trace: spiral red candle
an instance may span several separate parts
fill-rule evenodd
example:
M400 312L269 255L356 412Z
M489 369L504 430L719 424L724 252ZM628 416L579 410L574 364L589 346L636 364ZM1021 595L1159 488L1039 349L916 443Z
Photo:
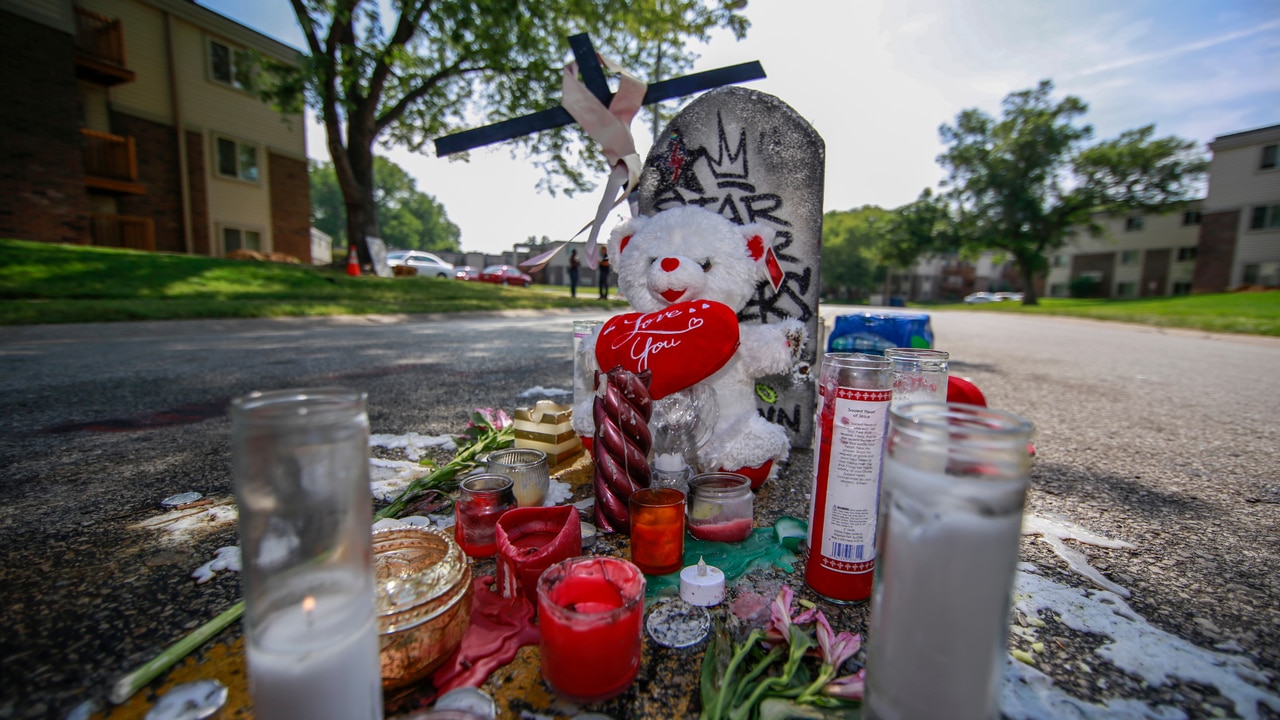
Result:
M630 518L627 504L630 497L637 489L648 487L650 482L650 470L647 458L652 442L648 426L652 410L652 401L648 391L651 375L648 371L638 374L617 367L605 373L597 372L593 417L595 428L592 451L595 468L593 483L596 498L595 507L596 524L603 532L625 531L629 528Z

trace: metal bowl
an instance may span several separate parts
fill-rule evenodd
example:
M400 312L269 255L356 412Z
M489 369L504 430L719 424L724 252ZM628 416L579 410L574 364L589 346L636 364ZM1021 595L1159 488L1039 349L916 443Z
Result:
M469 624L472 604L472 575L465 555L450 533L432 528L402 527L375 531L373 537L383 688L389 690L412 684L426 677L444 663L460 645Z

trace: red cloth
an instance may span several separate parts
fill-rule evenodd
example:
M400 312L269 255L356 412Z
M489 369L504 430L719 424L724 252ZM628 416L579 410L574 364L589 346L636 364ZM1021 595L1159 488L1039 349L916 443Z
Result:
M977 386L968 380L954 376L948 376L948 382L947 403L962 403L986 407L987 403L983 394Z
M509 600L488 588L494 581L494 576L483 576L473 580L473 598L470 624L459 648L449 660L433 674L433 683L439 695L460 687L479 687L494 670L512 661L520 647L540 643L540 633L534 622L535 609L522 593Z

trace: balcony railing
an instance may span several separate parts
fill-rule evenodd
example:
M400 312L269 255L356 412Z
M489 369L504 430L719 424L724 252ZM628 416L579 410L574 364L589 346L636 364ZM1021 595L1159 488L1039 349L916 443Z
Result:
M149 218L104 214L91 214L91 233L93 245L98 246L124 248L149 251L155 251L154 222Z
M120 136L87 129L81 129L83 144L83 160L86 177L86 184L92 188L113 192L136 194L145 194L145 188L137 182L138 176L135 142L132 137Z
M121 21L75 6L76 32L75 40L77 69L79 77L106 85L114 85L135 80L135 75L126 65L123 27Z

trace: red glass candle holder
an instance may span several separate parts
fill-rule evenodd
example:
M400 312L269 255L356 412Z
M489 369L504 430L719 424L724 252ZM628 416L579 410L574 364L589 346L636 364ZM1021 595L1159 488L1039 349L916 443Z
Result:
M516 508L507 512L498 520L496 528L497 556L496 582L503 597L511 598L523 593L533 606L537 606L537 580L551 564L580 555L582 542L580 517L576 509L570 506Z
M499 519L504 513L516 507L516 501L513 491L513 481L505 475L491 474L480 474L463 479L459 486L459 496L455 504L455 536L459 545L468 556L475 558L492 557L496 552L496 526Z
M675 572L683 568L683 552L685 524L685 495L671 488L647 488L633 493L628 501L631 518L630 536L631 540L631 561L646 574L659 575Z
M577 557L554 564L542 574L537 583L539 622L541 633L540 653L543 679L557 692L579 703L597 702L622 694L637 676L641 660L643 603L646 582L640 569L626 560L609 557Z

